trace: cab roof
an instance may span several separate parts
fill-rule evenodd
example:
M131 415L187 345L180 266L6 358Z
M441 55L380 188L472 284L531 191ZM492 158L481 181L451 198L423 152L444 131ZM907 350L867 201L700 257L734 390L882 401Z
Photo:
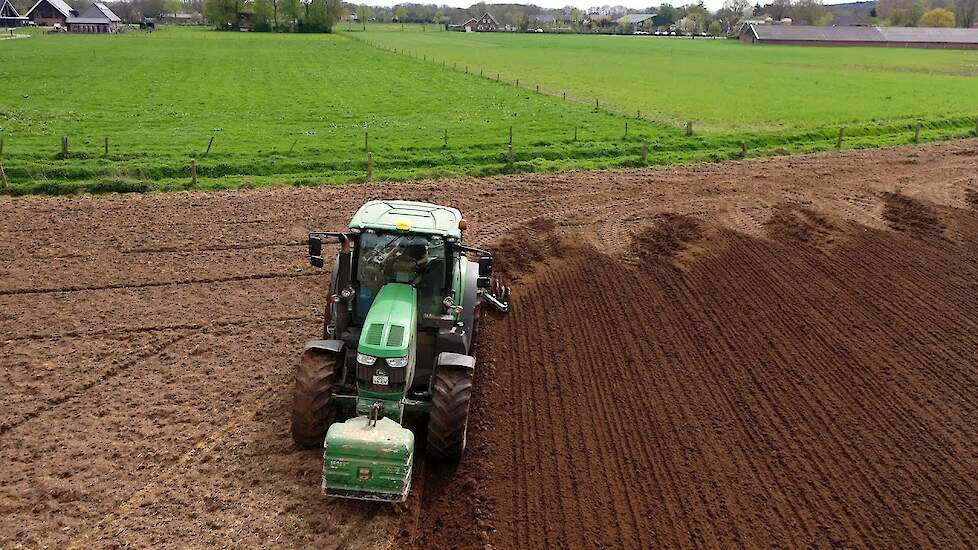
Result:
M448 237L461 238L461 231L458 226L462 216L458 209L423 202L396 200L378 200L365 203L358 209L350 223L350 229L372 229L386 231L402 231L406 233L414 233L438 235Z

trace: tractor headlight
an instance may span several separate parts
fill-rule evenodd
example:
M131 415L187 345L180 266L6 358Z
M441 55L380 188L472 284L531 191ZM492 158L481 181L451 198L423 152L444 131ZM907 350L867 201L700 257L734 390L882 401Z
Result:
M370 366L374 364L377 358L372 356L367 355L362 353L357 353L357 362L364 365Z
M406 367L408 363L408 357L401 357L399 358L387 358L386 362L389 367L400 368Z

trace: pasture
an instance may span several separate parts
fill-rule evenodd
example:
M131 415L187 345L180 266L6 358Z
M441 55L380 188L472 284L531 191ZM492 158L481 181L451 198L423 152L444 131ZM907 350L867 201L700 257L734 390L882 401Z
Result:
M833 124L849 124L972 115L978 113L974 95L978 87L978 51L877 48L841 48L747 45L734 40L636 36L434 32L430 25L425 33L417 26L375 25L356 35L381 46L481 68L560 94L564 91L583 102L600 101L630 114L640 110L655 119L677 124L692 120L702 127L719 131L771 129L799 130Z
M0 191L16 195L90 192L207 189L354 182L369 179L395 180L631 167L836 149L839 125L846 125L844 148L865 148L913 142L918 118L923 119L919 141L968 136L974 132L975 52L845 50L852 66L837 74L839 50L752 48L722 41L688 41L592 36L470 35L410 27L375 25L364 32L344 31L331 35L245 34L181 28L116 36L40 34L0 44L0 158L8 183ZM683 121L692 119L695 130L690 136L683 129Z

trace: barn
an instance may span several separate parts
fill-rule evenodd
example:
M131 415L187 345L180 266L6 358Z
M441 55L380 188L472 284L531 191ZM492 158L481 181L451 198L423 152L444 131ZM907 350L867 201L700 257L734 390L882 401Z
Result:
M822 46L863 46L960 49L978 49L978 29L953 28L893 27L828 27L762 24L751 23L744 26L740 35L741 42L756 44L776 44Z
M102 33L113 33L118 32L122 22L120 18L115 14L103 3L95 2L77 17L70 17L67 22L69 32Z
M9 0L4 0L0 8L0 27L19 27L25 25L28 20L26 16L20 16L20 14Z
M62 0L38 0L33 6L25 15L30 20L40 26L52 26L56 24L64 26L69 18L78 16L77 11L73 9Z

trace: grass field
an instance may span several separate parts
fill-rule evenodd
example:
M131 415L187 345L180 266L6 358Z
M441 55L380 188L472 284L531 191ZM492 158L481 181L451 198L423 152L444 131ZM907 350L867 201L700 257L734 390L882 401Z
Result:
M978 114L975 92L978 88L978 51L877 48L828 48L785 46L753 46L730 40L697 40L643 36L611 36L437 32L430 25L424 33L419 26L376 25L357 35L375 44L488 70L558 94L564 92L585 101L596 99L630 113L638 110L662 121L676 123L692 120L704 127L715 130L786 129L795 130L826 125Z
M634 37L542 36L505 34L476 36L379 25L362 32L315 35L221 33L205 29L166 29L150 35L134 32L118 36L36 34L28 39L0 41L0 158L13 194L232 188L284 183L296 185L361 181L372 167L373 178L395 180L524 171L600 169L641 165L647 143L647 164L717 161L748 155L817 151L835 148L839 122L847 123L845 147L874 147L911 142L917 117L926 118L921 140L945 139L973 134L974 122L969 107L977 83L974 52L846 50L854 66L836 75L838 50L751 48L720 41L643 41ZM379 42L401 51L408 45L417 59L371 46ZM677 122L692 118L697 132L688 137ZM793 86L771 82L779 69ZM509 128L513 128L513 162L507 152ZM764 82L781 92L772 95L755 87ZM198 182L191 181L191 158L197 161ZM69 154L61 153L61 137L68 136ZM830 98L820 97L823 88L834 90ZM767 80L746 78L752 70ZM540 95L533 90L537 80L543 84ZM715 77L720 70L731 82ZM557 90L568 90L568 102ZM639 120L632 109L643 109Z

